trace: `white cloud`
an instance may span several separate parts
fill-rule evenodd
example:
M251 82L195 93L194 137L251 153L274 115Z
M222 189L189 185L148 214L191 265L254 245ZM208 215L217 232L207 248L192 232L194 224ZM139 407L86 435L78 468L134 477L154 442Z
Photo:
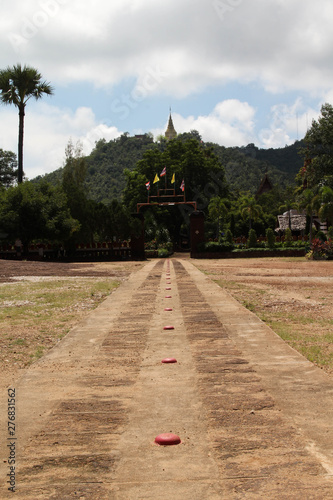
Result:
M203 116L194 117L194 116L183 117L179 114L175 113L172 114L173 122L177 133L189 132L191 130L197 130L200 134L205 142L214 142L226 146L244 145L254 141L254 121L255 110L248 104L235 99L223 101L217 104L210 114ZM152 130L155 137L165 132L167 124L164 129L158 129Z
M291 138L302 139L311 125L313 119L317 120L319 115L319 109L317 110L306 107L301 99L297 99L293 105L289 106L285 104L276 105L271 108L270 123L269 128L262 129L259 133L259 137L258 146L265 148L273 148L282 147L293 142Z
M74 143L79 140L83 143L83 154L89 154L94 147L97 140L104 138L108 141L117 137L122 133L115 127L97 123L95 116L90 108L79 108L74 112L68 109L64 110L44 103L27 108L25 122L24 149L24 168L26 176L30 179L40 175L53 171L62 166L65 155L65 148L70 138ZM17 152L18 116L14 108L1 108L0 135L1 139L0 148Z
M27 0L18 6L14 1L2 6L0 50L0 62L1 66L18 57L29 60L46 74L51 81L89 81L98 86L111 86L125 78L142 78L147 68L159 66L168 75L154 91L183 97L213 84L222 84L232 81L257 81L267 89L276 92L282 89L299 89L322 92L331 84L333 73L331 62L333 39L331 24L333 5L326 0L295 0L287 2L283 0L211 1L170 0L162 3L150 0L119 0L111 2L104 0L98 2L73 0ZM229 6L224 15L216 8L216 4Z
M26 0L22 2L1 2L0 35L0 69L19 61L39 68L44 77L63 93L67 84L72 90L78 82L81 90L89 88L88 81L93 84L97 94L82 95L74 104L60 102L56 92L52 107L44 100L27 108L25 136L25 157L26 173L29 178L55 169L62 165L65 147L69 139L81 139L88 154L97 138L104 137L109 140L119 135L122 124L132 133L142 127L143 102L149 107L158 107L158 97L165 107L166 98L200 97L207 110L207 96L211 89L221 89L221 97L227 85L236 84L234 98L211 104L211 111L203 113L199 106L187 116L173 114L176 131L181 132L197 129L205 140L229 146L255 143L260 147L279 147L303 137L313 118L318 118L321 102L333 102L332 29L333 3L326 0L269 0L169 0L165 2L153 0L84 0ZM0 147L16 151L18 120L16 109L0 107ZM251 94L259 92L266 97L271 109L259 110L251 104ZM90 99L115 121L101 123ZM236 93L237 83L245 88L248 83L255 83L248 92ZM294 103L283 94L292 90ZM153 132L155 136L166 131L156 128ZM98 102L99 91L107 102ZM162 123L156 111L155 123ZM258 121L265 115L265 126ZM115 87L121 97L114 96ZM128 93L129 81L132 90Z

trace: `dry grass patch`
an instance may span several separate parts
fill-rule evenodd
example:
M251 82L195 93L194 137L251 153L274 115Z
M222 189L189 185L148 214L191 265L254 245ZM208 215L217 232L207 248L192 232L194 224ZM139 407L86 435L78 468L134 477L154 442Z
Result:
M228 292L243 305L253 312L266 323L285 341L309 360L329 373L333 373L333 262L309 262L302 258L293 258L279 259L244 259L225 262L221 261L201 261L196 266Z
M43 355L43 353L51 348L88 312L93 309L121 283L109 278L72 278L46 279L2 284L0 288L0 370L8 369L12 371L20 368L24 368Z

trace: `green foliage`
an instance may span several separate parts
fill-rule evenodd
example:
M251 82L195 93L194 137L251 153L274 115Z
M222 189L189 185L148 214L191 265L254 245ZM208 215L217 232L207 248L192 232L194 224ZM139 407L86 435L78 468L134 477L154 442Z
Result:
M69 238L73 233L79 229L79 225L78 221L72 218L68 209L66 196L61 189L56 188L45 182L37 186L29 182L25 182L15 187L11 187L1 193L0 216L0 227L7 232L9 240L13 240L19 236L25 246L34 239L48 239L51 241L63 241Z
M142 137L129 137L127 133L114 140L107 142L103 139L97 142L93 151L86 159L87 173L85 181L89 198L107 204L114 198L121 199L123 188L129 189L129 184L134 183L141 187L140 193L134 193L143 201L148 197L144 184L148 179L137 170L132 178L129 174L135 171L139 160L143 159L145 152L152 150L158 150L159 154L166 153L161 162L169 161L156 166L156 173L160 173L163 167L167 166L170 174L173 164L174 153L178 150L178 143L185 144L189 141L194 141L198 149L203 151L207 159L215 157L223 167L223 175L222 182L228 182L230 189L236 193L248 191L251 195L255 195L265 172L267 168L269 177L274 186L275 196L280 197L280 206L283 201L283 190L289 184L293 184L295 174L301 166L302 161L297 153L300 143L276 150L261 150L252 145L242 148L227 148L211 143L202 143L200 135L197 131L177 135L176 141L168 142L164 140L153 142L151 135L146 134ZM220 177L214 177L214 169L211 176L205 179L203 193L196 189L191 194L203 204L213 196L222 195L216 189L216 184L220 185ZM52 184L61 182L63 169L58 169L44 177ZM176 176L177 189L182 179L182 174ZM261 203L269 193L264 193L257 202ZM186 193L189 200L188 183L186 178ZM172 149L173 153L169 156L167 152ZM35 180L40 181L40 177Z
M267 228L266 230L266 234L267 244L268 248L274 248L276 239L273 231L272 228Z
M93 151L86 159L87 169L86 185L89 192L89 197L97 201L103 202L107 204L113 199L121 199L123 189L125 188L127 181L125 170L129 172L133 171L138 161L142 158L144 153L148 150L157 148L159 145L153 142L152 138L148 133L139 138L133 137L124 134L120 137L107 143L104 139L97 142ZM144 194L143 201L147 197L144 190Z
M250 228L249 235L247 243L247 247L249 248L253 248L257 247L257 235L255 230Z
M169 251L165 248L159 248L158 251L158 257L161 258L165 258L169 256L170 255Z
M227 229L225 233L225 239L229 244L233 244L233 235L230 229Z
M124 191L124 201L133 211L136 207L136 204L146 199L147 195L145 191L145 182L149 181L153 182L155 175L160 173L165 166L167 169L167 178L169 186L173 173L176 178L175 188L177 194L181 194L180 187L181 182L184 178L185 183L186 197L189 200L197 200L202 207L207 207L210 199L214 196L224 196L227 192L227 187L224 174L224 169L216 157L210 149L205 147L195 139L189 139L185 141L175 139L168 142L164 150L153 149L145 152L142 159L137 164L136 168L131 172L126 171L127 179L127 185ZM151 186L151 195L157 188L156 183ZM163 189L164 180L159 182Z
M333 224L333 189L332 189L328 186L323 186L320 191L320 202L319 215L322 221L328 220L327 221L332 224Z
M310 251L307 255L308 260L309 259L318 260L323 260L332 259L333 257L333 240L331 239L324 241L318 238L315 238L312 242L311 246Z
M321 242L325 242L327 239L326 235L322 230L321 232L320 230L316 232L315 239L317 239L321 241Z
M221 242L207 241L209 242L204 242L199 244L198 247L198 251L201 252L212 252L216 253L221 252L228 252L232 251L234 247L232 243L225 242Z
M87 194L85 186L86 167L85 160L82 154L82 146L78 141L75 147L70 139L66 147L65 154L65 162L62 179L62 188L67 197L69 209L72 216L80 222L80 232L75 235L75 240L77 241L81 239L90 241L92 239L95 225L91 217L91 206L88 202ZM92 226L89 223L91 220Z
M13 184L17 175L17 163L16 156L13 152L0 149L0 187L4 187L6 188Z
M261 205L258 204L256 199L252 196L242 195L238 201L239 205L239 210L244 220L249 220L249 227L251 231L252 225L252 221L258 220L263 213Z
M287 228L285 231L285 244L288 245L293 241L292 234L292 232L290 228Z
M227 215L228 211L225 202L227 201L217 196L211 198L208 206L208 210L209 216L216 224L217 230L216 237L219 238L221 237L221 232L223 228L223 218Z
M259 149L253 144L244 147L228 148L211 143L206 144L212 147L214 152L225 167L227 181L231 191L247 191L252 195L256 194L266 170L270 180L275 187L284 188L289 184L294 184L296 175L302 165L302 160L298 153L302 143L298 142L285 148L271 149Z
M320 185L327 185L333 188L333 106L325 102L321 109L321 115L317 121L313 120L311 128L307 132L305 138L306 148L303 148L302 153L305 161L303 166L300 171L299 180L304 184L311 188Z

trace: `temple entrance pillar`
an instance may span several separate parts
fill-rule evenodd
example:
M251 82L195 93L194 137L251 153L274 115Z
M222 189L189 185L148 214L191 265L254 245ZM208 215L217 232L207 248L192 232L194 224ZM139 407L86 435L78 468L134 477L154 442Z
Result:
M144 215L141 213L133 213L131 217L137 221L132 232L131 239L131 256L133 260L145 260L145 248L144 243L145 245L144 232Z

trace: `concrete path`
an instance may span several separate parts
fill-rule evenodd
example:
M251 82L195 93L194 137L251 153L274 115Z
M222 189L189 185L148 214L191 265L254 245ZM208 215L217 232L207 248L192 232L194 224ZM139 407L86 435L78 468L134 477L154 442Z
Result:
M56 348L26 371L15 387L17 404L16 489L14 495L7 491L6 476L8 472L7 421L2 418L0 425L2 449L0 468L0 498L49 499L187 500L218 499L333 499L333 381L283 342L273 331L194 267L188 259L149 261L72 331ZM160 446L154 443L155 436L169 431L180 436L181 444L174 446ZM176 364L161 364L164 357L176 357ZM6 415L5 399L1 397L1 415Z

